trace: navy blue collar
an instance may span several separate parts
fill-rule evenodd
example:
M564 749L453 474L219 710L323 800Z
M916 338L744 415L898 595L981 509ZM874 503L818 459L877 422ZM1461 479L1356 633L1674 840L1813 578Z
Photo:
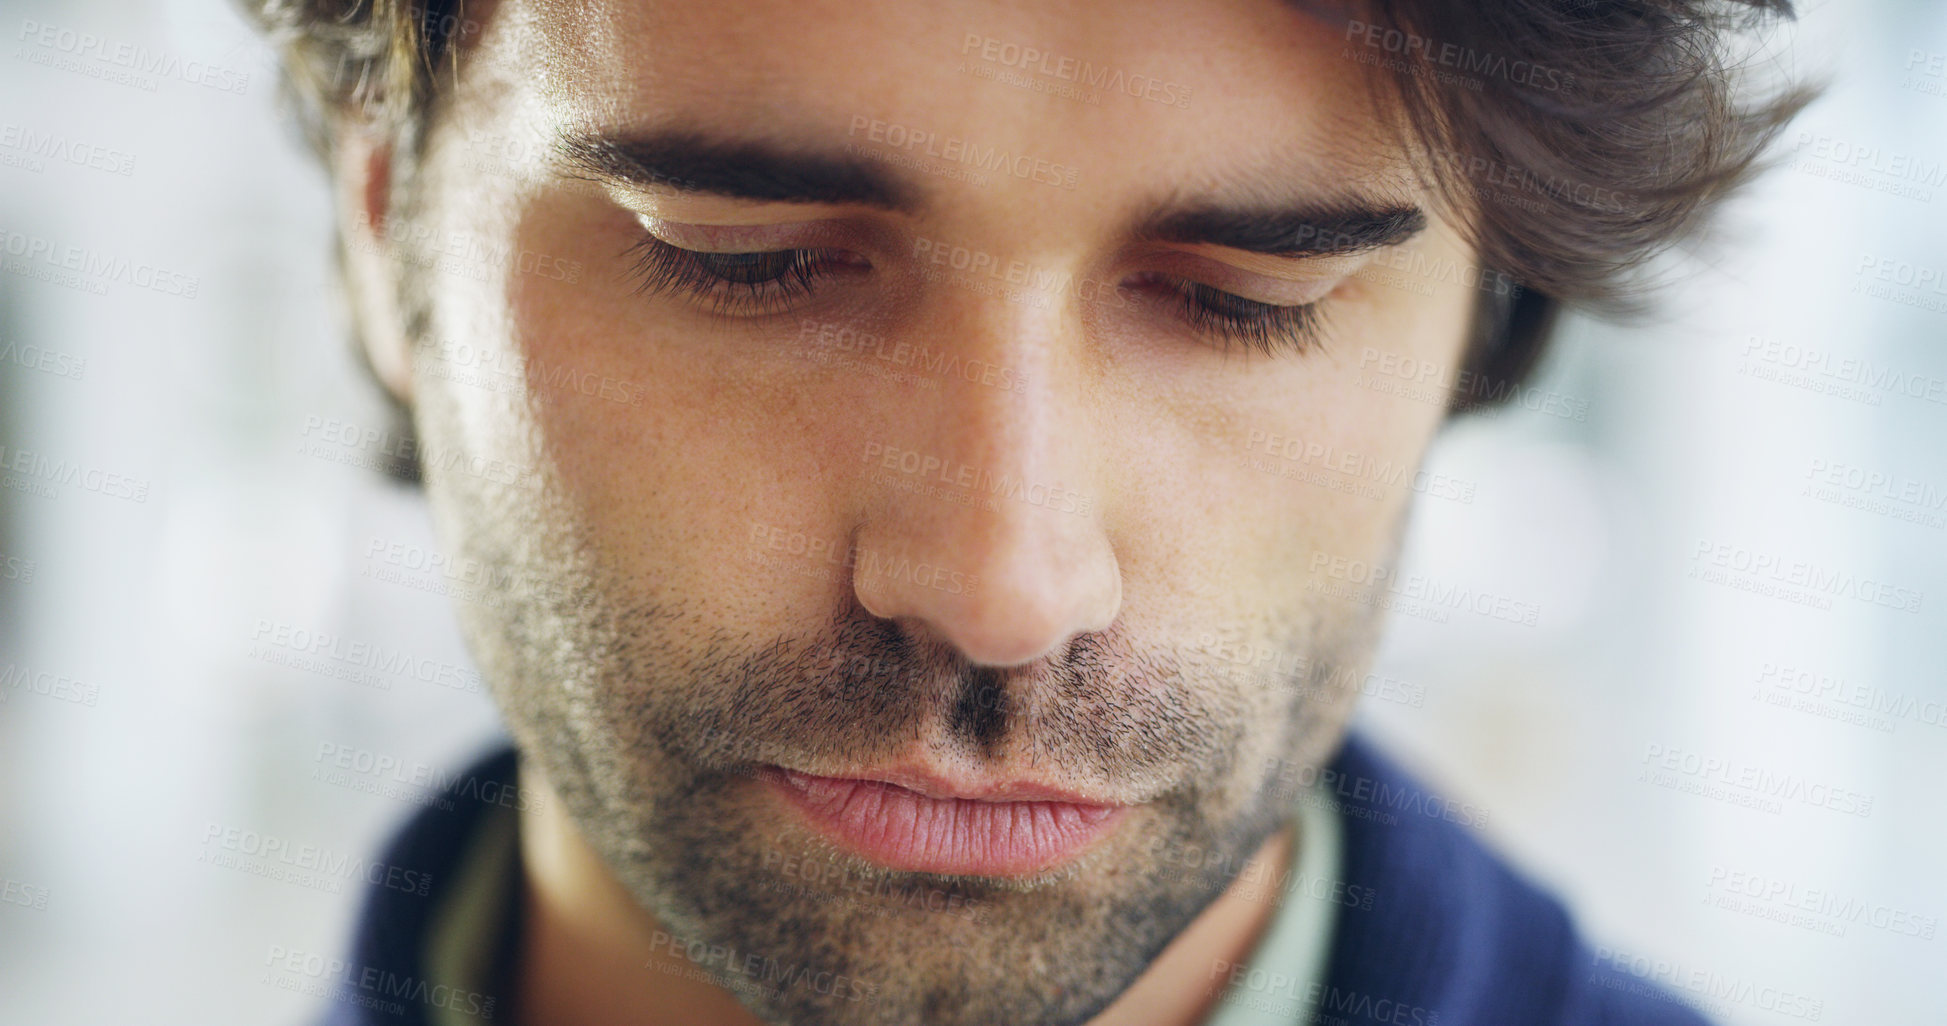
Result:
M508 1023L523 920L522 886L502 886L500 920L507 927L500 931L489 977L498 982L498 992L479 993L454 981L433 978L424 964L424 951L443 898L447 896L470 847L481 837L492 815L510 812L506 799L518 795L516 749L502 743L457 777L438 800L425 805L395 834L380 857L388 872L367 890L346 967L338 976L322 1026L431 1026L437 1007L458 1001L463 1009L486 1008L491 1019ZM383 881L409 872L432 881L425 894L385 886Z
M1374 897L1369 910L1341 907L1326 991L1317 1004L1326 1021L1409 1026L1706 1026L1706 1020L1666 991L1600 962L1577 934L1562 906L1489 851L1464 824L1484 820L1484 813L1434 794L1356 737L1348 740L1320 781L1339 802L1344 825L1343 874L1348 885L1365 886Z

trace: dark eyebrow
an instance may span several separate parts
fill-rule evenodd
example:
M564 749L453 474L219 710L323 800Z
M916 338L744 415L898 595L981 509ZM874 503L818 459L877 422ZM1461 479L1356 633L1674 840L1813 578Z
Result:
M751 201L868 206L908 214L921 206L919 192L906 178L852 146L837 154L758 141L716 137L692 130L668 130L636 135L594 134L567 138L558 147L569 174L641 189L661 188ZM1282 257L1341 255L1401 244L1425 229L1426 217L1420 209L1398 203L1342 201L1274 208L1203 205L1163 210L1145 221L1139 238L1184 244L1205 244Z
M1418 207L1354 202L1338 202L1322 206L1273 209L1257 209L1203 206L1162 213L1150 221L1140 232L1142 238L1185 244L1206 244L1283 257L1302 257L1347 254L1398 245L1414 237L1426 227L1426 216Z
M898 211L912 211L919 205L912 189L878 163L863 155L839 155L786 148L770 143L712 138L693 131L670 131L638 136L614 137L602 135L571 137L558 145L569 172L637 188L661 188L747 200L815 204L856 204Z

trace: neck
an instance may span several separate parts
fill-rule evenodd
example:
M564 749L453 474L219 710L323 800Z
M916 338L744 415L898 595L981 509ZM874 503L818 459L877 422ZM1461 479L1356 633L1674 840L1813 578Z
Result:
M520 822L526 927L518 971L516 1023L584 1026L764 1026L728 992L690 973L689 962L653 939L662 927L634 898L587 843L531 763L522 762L523 786L533 777L548 798ZM1086 1026L1195 1026L1205 1020L1221 995L1229 974L1213 972L1211 967L1245 962L1277 910L1274 891L1245 882L1281 878L1294 857L1288 829L1280 829L1264 842L1245 871L1183 931L1117 999Z

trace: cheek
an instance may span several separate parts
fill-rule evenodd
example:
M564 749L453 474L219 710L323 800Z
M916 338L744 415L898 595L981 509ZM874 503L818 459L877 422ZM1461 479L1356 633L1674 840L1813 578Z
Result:
M1132 547L1144 554L1123 564L1129 573L1169 573L1153 586L1185 595L1221 582L1213 603L1230 608L1274 608L1287 613L1316 600L1306 595L1307 581L1338 561L1380 562L1389 559L1426 445L1443 417L1439 404L1406 402L1363 385L1356 353L1379 343L1438 357L1457 351L1463 302L1393 304L1383 295L1354 297L1359 305L1341 315L1325 347L1294 361L1261 363L1267 384L1230 390L1222 399L1205 399L1193 389L1177 394L1163 416L1120 425L1125 437L1144 440L1124 453L1137 470L1119 554Z
M1404 352L1424 362L1450 362L1458 357L1464 336L1468 298L1457 290L1442 290L1430 297L1409 297L1355 280L1342 296L1344 312L1325 352L1316 354L1316 372L1303 402L1268 408L1247 423L1230 443L1245 453L1238 466L1259 478L1259 488L1289 515L1302 510L1317 532L1317 544L1304 554L1308 571L1333 558L1389 559L1398 524L1411 502L1416 474L1446 413L1442 402L1412 401L1376 388L1361 367L1359 353L1377 349Z
M579 283L528 274L510 281L505 344L521 369L525 400L499 431L527 434L561 515L573 522L575 534L628 574L651 600L718 603L720 613L760 629L790 627L784 611L795 610L800 628L809 608L823 618L850 579L844 567L846 485L861 474L864 429L857 418L836 417L817 380L765 354L795 343L786 324L775 338L699 333L693 325L650 315L651 299L634 294L615 266L600 261L627 246L621 239L575 240L572 215L549 217L543 208L525 219L527 248L578 254L590 267Z

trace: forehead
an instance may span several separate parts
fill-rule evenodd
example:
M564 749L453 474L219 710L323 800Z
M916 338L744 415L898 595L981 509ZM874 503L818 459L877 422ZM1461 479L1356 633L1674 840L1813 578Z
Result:
M1080 193L1113 197L1120 186L1286 199L1280 179L1300 183L1308 196L1406 179L1369 105L1362 67L1348 57L1338 31L1281 0L1132 0L1031 4L978 0L869 0L859 3L693 0L504 0L472 61L513 72L495 76L524 94L541 131L557 136L681 128L803 146L851 147L948 182L939 165L963 161L967 148L1060 167ZM1002 175L1000 185L1031 192L1040 174L1014 182Z

